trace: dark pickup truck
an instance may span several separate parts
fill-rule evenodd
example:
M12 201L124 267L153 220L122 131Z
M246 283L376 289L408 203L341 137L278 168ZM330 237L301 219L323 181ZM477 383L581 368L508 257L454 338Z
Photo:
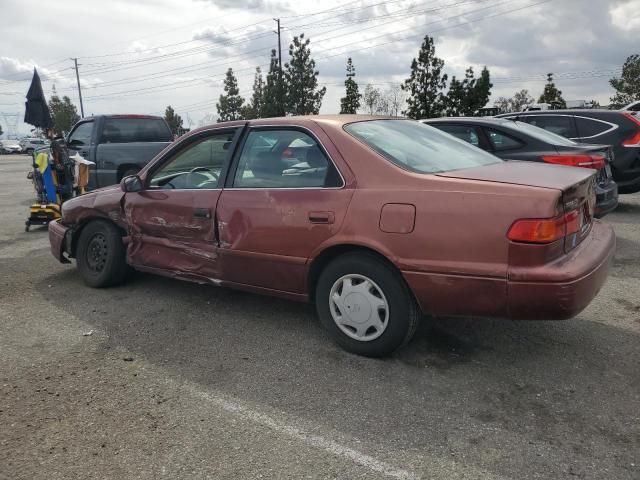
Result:
M86 159L96 163L90 172L89 190L119 183L124 176L135 174L162 150L173 141L173 136L169 127L163 118L145 115L100 115L83 119L75 125L67 137L66 142L70 156L77 152Z

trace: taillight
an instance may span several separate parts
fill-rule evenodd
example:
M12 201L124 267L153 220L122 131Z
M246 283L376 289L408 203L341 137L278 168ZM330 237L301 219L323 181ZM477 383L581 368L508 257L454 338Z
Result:
M625 116L636 124L638 125L638 129L635 134L631 137L623 141L622 144L625 146L640 146L640 120L634 115L630 113L624 113Z
M569 155L546 155L542 156L543 161L547 163L557 164L577 167L590 168L598 170L604 168L606 165L605 157L601 155L577 154L573 154Z
M579 208L553 218L539 219L523 219L515 221L507 233L508 239L515 242L533 243L542 244L551 243L564 237L581 231L583 218L581 213L581 209Z

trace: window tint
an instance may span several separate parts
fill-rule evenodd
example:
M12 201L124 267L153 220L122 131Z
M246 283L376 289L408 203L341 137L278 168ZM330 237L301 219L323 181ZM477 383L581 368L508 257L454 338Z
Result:
M499 158L430 126L415 121L405 120L374 120L354 123L344 126L345 130L361 141L370 148L400 167L421 173L435 173L503 162Z
M475 127L459 125L441 125L436 123L432 126L469 143L479 148L479 138L476 131Z
M107 118L104 123L101 140L101 143L121 143L144 142L168 142L173 140L170 130L162 119L148 118Z
M341 181L335 169L314 139L301 130L274 130L251 131L248 135L239 160L233 186L237 188L292 188L315 187L330 187L339 186Z
M494 151L501 151L505 150L516 149L522 147L523 143L508 135L502 132L489 128L485 128L486 133L492 147Z
M578 132L578 136L582 138L596 136L601 134L610 129L611 125L596 120L585 118L580 117L576 117L576 124Z
M150 183L151 188L174 189L213 189L218 188L220 175L225 161L229 153L229 148L233 139L234 131L229 131L215 134L191 144L177 154L157 171L152 176Z
M69 138L69 145L89 145L91 142L91 137L94 123L91 121L82 123L73 131Z
M573 120L571 116L551 115L527 115L518 119L565 137L570 138L578 137L573 124Z
M577 145L574 141L545 129L525 123L522 121L513 121L508 124L509 129L515 129L536 139L549 144L559 146L566 146Z

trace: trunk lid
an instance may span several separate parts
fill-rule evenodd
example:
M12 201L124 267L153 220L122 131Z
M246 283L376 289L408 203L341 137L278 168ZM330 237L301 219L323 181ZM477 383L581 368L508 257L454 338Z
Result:
M599 155L605 158L605 167L597 170L597 184L604 185L611 181L612 178L611 165L614 159L614 153L611 145L589 144L579 144L574 146L556 146L556 149L559 154L578 154Z
M479 167L439 173L437 176L520 185L558 190L562 192L561 204L557 205L557 215L566 216L570 223L569 233L565 236L564 249L566 253L574 248L585 238L590 231L596 202L595 190L596 178L596 170L585 168L571 167L533 162L508 161Z

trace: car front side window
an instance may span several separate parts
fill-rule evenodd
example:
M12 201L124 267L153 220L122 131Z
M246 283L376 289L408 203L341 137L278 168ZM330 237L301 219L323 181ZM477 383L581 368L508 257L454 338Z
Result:
M216 133L194 142L176 154L158 170L153 173L149 182L149 187L153 189L219 189L221 172L225 162L229 154L235 131L226 131L220 133Z

